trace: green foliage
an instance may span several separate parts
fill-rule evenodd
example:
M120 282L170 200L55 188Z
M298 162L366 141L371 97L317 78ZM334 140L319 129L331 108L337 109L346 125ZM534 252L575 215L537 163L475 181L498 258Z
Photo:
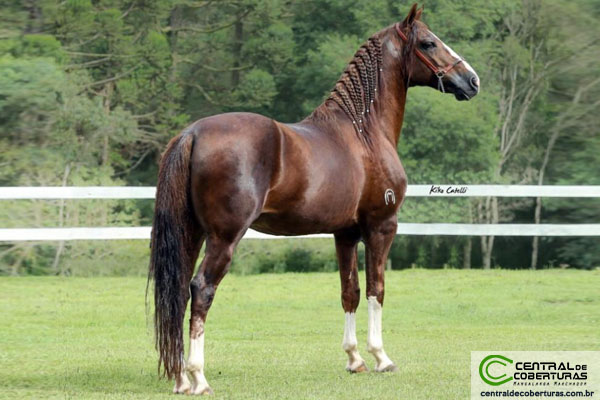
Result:
M451 1L445 0L434 0L427 3L423 19L433 30L440 37L448 43L453 43L457 41L473 41L477 42L491 38L498 32L498 25L509 12L519 9L522 3L514 0L455 0Z
M50 57L55 59L59 63L63 63L67 61L67 56L60 43L53 35L33 34L22 36L20 45L14 47L14 55L18 57L25 57L29 56L34 57Z
M34 141L42 136L48 125L52 124L58 109L58 103L61 99L62 87L67 83L64 75L51 59L22 59L5 56L0 59L0 121L3 131L3 139L7 139L12 136L12 139L24 144Z
M256 60L256 65L264 70L269 70L276 74L281 73L286 67L288 63L292 62L294 56L293 51L294 45L292 28L282 22L274 22L273 25L268 26L263 35L250 37L243 45L243 54Z
M244 275L260 273L306 272L320 272L335 271L338 267L332 239L315 239L291 240L284 239L280 240L243 240L237 247L231 269L232 273Z
M307 59L305 67L300 72L300 78L297 82L296 91L301 97L307 99L302 105L302 110L304 114L308 114L321 103L329 93L335 83L361 43L357 37L351 36L341 36L338 34L334 33L325 36L319 44L317 51L309 50L307 54ZM305 84L310 81L310 85Z
M473 102L459 103L450 95L443 96L427 88L411 89L405 113L405 122L399 147L399 155L406 169L410 171L409 178L411 183L418 184L450 182L458 184L463 183L478 183L489 182L492 178L493 167L497 162L496 146L493 131L497 119L493 95L484 93Z
M269 72L259 69L253 69L244 75L235 91L235 97L237 101L237 107L251 111L255 111L270 107L274 97L277 93L273 76Z

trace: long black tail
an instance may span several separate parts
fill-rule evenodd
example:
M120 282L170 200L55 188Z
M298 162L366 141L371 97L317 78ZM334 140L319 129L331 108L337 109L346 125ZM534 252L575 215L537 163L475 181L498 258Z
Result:
M159 353L158 368L164 367L163 375L172 378L182 371L184 346L183 333L183 321L188 297L189 285L193 269L188 249L190 239L197 236L194 232L195 217L191 208L189 192L190 182L190 161L193 144L193 133L184 132L171 140L161 160L156 194L155 209L152 233L149 279L154 279L154 303L155 307L154 322L156 346Z

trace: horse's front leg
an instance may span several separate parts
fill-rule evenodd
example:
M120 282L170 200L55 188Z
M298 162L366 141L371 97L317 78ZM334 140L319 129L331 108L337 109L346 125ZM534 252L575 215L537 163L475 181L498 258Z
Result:
M345 323L342 347L349 357L346 370L354 373L363 372L368 370L364 360L359 354L357 344L355 314L360 300L360 291L358 279L357 262L357 247L360 236L358 230L335 234L336 251L338 260L341 282L341 298L342 304L345 314Z
M385 221L376 223L368 226L364 233L366 249L366 266L367 288L368 314L368 325L367 348L370 353L375 357L376 361L375 371L382 372L395 371L397 367L386 354L383 348L382 331L382 309L384 297L384 275L385 265L389 251L397 230L397 223L396 214L393 217Z

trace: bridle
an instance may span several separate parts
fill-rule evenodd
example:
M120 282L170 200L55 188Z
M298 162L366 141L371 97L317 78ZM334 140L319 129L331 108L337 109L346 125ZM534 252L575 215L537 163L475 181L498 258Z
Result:
M445 89L442 80L444 76L452 70L455 66L464 61L463 58L459 58L452 64L450 64L445 67L439 67L433 64L430 59L423 54L419 49L415 48L414 51L416 55L435 75L438 79L438 88L441 92L445 93ZM400 23L396 23L395 28L397 32L400 37L404 42L408 42L408 38L404 32L400 29Z

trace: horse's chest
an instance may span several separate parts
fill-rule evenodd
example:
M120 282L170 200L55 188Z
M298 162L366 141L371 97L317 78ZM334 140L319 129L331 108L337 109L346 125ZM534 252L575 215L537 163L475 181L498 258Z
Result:
M384 159L380 162L373 165L367 176L360 207L364 211L370 214L375 214L385 218L390 215L395 214L402 203L405 195L407 185L407 181L405 173L399 159L390 157L390 159Z

